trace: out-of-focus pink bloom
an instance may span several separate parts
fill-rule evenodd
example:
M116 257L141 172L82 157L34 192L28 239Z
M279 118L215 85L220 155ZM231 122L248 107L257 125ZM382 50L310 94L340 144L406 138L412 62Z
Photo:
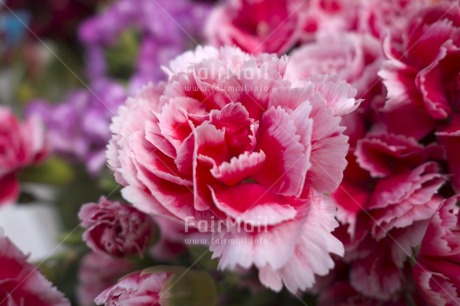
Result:
M7 203L13 203L17 199L20 190L19 183L16 177L17 172L25 167L33 165L41 161L46 157L48 150L46 143L44 127L37 118L30 118L24 122L20 122L9 109L0 106L0 205Z
M302 41L310 42L319 36L356 30L358 13L360 9L361 0L297 0L304 5L300 11L302 22Z
M231 46L236 45L244 51L255 54L259 54L265 52L282 54L287 51L299 40L302 28L301 10L305 7L305 1L289 0L263 0L259 1L247 0L232 0L215 7L207 22L205 30L209 41L213 44L219 46L227 45Z
M305 45L292 52L286 71L286 77L293 80L311 77L312 75L321 74L334 75L340 80L345 80L357 89L357 98L365 99L358 110L344 117L342 123L347 128L345 134L350 137L350 145L353 150L357 141L365 135L368 124L372 122L374 116L372 106L377 101L383 100L382 83L378 78L377 73L380 68L382 60L382 56L381 47L379 41L370 35L364 35L353 33L335 33L321 36L314 42Z
M388 0L384 1L374 0L362 0L358 16L358 31L368 33L378 38L380 38L384 35L391 33L396 34L404 28L407 18L410 18L414 11L426 5L431 4L429 0Z
M52 285L39 271L37 267L27 262L28 256L24 255L8 238L4 236L3 232L0 228L0 304L8 306L21 305L48 306L70 306L69 301L65 298L63 294L56 290Z
M286 77L293 80L299 79L308 78L316 74L324 74L337 76L338 79L347 81L357 90L357 98L364 98L378 82L378 78L377 73L380 68L382 60L381 46L378 40L371 36L352 33L347 33L337 34L337 33L319 37L317 41L303 46L293 51L289 58L289 62L286 71Z
M94 305L93 301L102 291L116 283L118 279L125 275L134 269L134 265L127 260L91 252L84 256L80 264L78 275L79 282L76 291L79 303L80 306L89 306Z
M83 235L83 238L91 249L96 252L120 257L133 254L137 254L141 257L152 238L153 228L153 224L151 218L135 208L127 204L109 200L102 196L97 203L90 203L83 205L79 213L79 217L82 222L81 224L86 230Z
M460 209L458 205L459 196L455 196L444 201L431 219L422 242L413 271L419 290L429 304L438 306L454 306L460 304Z
M110 166L114 170L117 181L125 186L122 192L124 197L140 209L148 213L172 217L197 227L199 222L207 224L200 229L220 239L243 238L247 241L240 244L211 243L210 248L215 257L220 257L220 268L259 268L261 281L272 289L281 290L283 283L293 292L307 288L313 284L313 274L324 274L334 265L328 253L342 254L342 245L330 232L337 226L334 205L322 193L333 192L341 181L348 145L340 123L341 117L353 111L358 105L354 97L355 91L343 81L332 81L325 77L293 82L283 78L287 59L265 54L254 57L236 48L198 48L193 52L188 52L173 61L167 70L170 77L168 83L155 86L147 86L121 108L112 125L113 136L107 152ZM215 227L217 220L230 220L232 225L219 232ZM244 225L252 227L254 232L243 231ZM268 241L261 245L254 241Z

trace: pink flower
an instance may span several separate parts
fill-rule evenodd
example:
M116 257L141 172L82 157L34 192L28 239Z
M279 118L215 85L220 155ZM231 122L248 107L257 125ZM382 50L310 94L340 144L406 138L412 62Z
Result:
M284 283L293 293L313 285L313 274L325 274L334 264L328 253L342 254L342 244L330 233L336 226L334 205L323 193L333 192L341 181L343 170L346 166L347 138L339 124L342 116L354 110L359 105L354 98L355 91L345 83L317 77L302 81L289 81L283 77L287 59L265 54L254 57L235 48L199 48L194 52L188 52L173 61L168 69L169 81L165 84L147 86L121 108L112 125L113 136L108 149L109 164L114 171L118 182L125 186L123 196L138 208L148 213L175 218L192 227L197 227L211 236L210 248L215 257L220 257L219 268L258 267L262 283L275 290L281 290ZM223 231L215 227L218 220L232 222ZM216 243L236 238L245 239L246 243ZM256 227L253 233L240 230L243 226ZM262 244L255 241L267 241Z
M444 201L431 219L422 242L415 266L413 272L418 287L421 293L430 305L449 306L459 305L460 299L460 210L458 204L459 196L455 196Z
M393 111L409 105L414 109L421 110L433 120L443 120L449 118L457 108L456 104L459 97L459 83L458 75L460 71L458 56L460 48L460 5L456 2L449 3L445 2L435 6L431 5L420 10L410 19L406 22L403 30L387 35L384 42L384 50L388 59L380 72L388 91L388 99L383 108L384 111ZM434 126L426 118L415 127L429 133L429 128Z
M109 256L96 253L89 253L83 257L78 273L78 277L79 281L77 289L77 293L79 304L81 306L92 306L94 300L102 291L116 283L119 278L131 271L134 270L134 265L126 259L114 258Z
M320 74L335 75L337 79L344 80L357 89L357 98L364 99L358 110L343 117L342 125L346 126L345 134L350 137L350 146L354 148L357 141L365 135L367 126L372 120L374 116L371 106L377 102L384 99L382 92L382 83L378 78L377 73L381 66L382 58L381 46L378 40L371 36L354 33L336 33L321 36L314 42L305 45L293 51L290 57L286 72L286 77L293 80L298 79L308 78L316 74Z
M153 224L151 218L133 207L119 202L109 200L102 196L97 203L90 203L83 205L79 213L79 217L82 222L81 226L87 229L82 236L91 249L96 252L120 257L135 254L142 256L151 239L153 230Z
M106 289L97 296L94 301L97 305L120 306L126 305L149 306L186 305L194 306L211 305L216 305L216 291L213 279L207 274L203 272L178 267L166 266L158 266L142 271L135 272L125 276L116 284Z
M335 75L338 79L348 81L357 91L358 98L371 98L370 95L365 95L372 91L372 87L379 83L377 73L380 68L382 58L380 42L371 36L352 33L346 33L338 34L322 35L314 42L303 46L292 52L286 71L286 76L293 80L311 77L316 74L322 74Z
M460 191L460 166L457 161L457 154L459 127L459 119L458 102L460 98L460 62L459 58L460 46L460 5L456 2L443 1L438 5L432 5L418 11L407 23L403 32L387 36L384 43L385 52L388 59L380 72L388 91L388 99L382 108L387 114L383 116L383 121L391 133L400 128L399 133L421 138L436 129L439 142L445 146L450 173L453 175L451 182L453 187L456 191ZM401 120L404 115L408 119ZM402 124L397 122L406 122Z
M358 18L358 31L369 33L377 38L381 38L384 35L389 33L396 34L404 27L406 19L410 17L413 12L422 7L430 4L430 0L388 0L384 1L374 0L368 0L364 1L361 1L361 5Z
M298 41L301 33L301 24L300 11L305 1L301 0L263 0L259 1L245 0L231 0L223 4L215 7L207 22L205 30L209 41L213 44L218 46L227 45L235 45L239 47L244 51L255 54L266 52L282 54L287 51Z
M45 139L45 135L43 127L39 121L35 118L31 118L25 122L21 123L8 108L0 107L0 205L16 201L20 191L19 183L16 177L17 172L23 168L33 165L44 159L48 151Z
M162 291L165 286L167 281L171 274L166 272L162 273L144 273L140 271L128 275L119 281L120 282L108 288L99 294L94 300L97 305L105 305L116 306L127 305L150 306L158 306L167 305L164 303L165 295Z
M351 224L353 229L358 212L369 209L371 195L375 200L379 195L372 194L379 191L376 187L385 185L388 190L382 194L391 194L392 188L399 188L399 183L391 185L392 180L400 178L402 184L406 177L400 175L404 173L408 174L415 168L423 164L432 159L443 159L443 150L441 146L433 144L425 147L417 143L415 139L399 135L378 133L374 132L369 134L365 137L357 142L356 150L348 155L348 165L344 173L345 178L340 187L334 195L335 199L339 205L339 219L344 222ZM432 164L428 168L430 172L437 173L437 170L432 171L436 166ZM439 178L439 174L434 174L434 177ZM377 180L377 178L387 178L384 180Z
M434 144L425 147L421 145L413 138L406 137L401 135L376 133L373 135L371 134L359 141L355 153L357 157L357 161L361 167L369 172L372 177L386 177L420 165L431 158L443 159L444 153L442 146Z
M351 263L350 282L354 289L367 296L383 300L391 300L404 284L404 277L401 271L411 253L411 248L420 244L429 219L440 204L441 198L435 194L445 181L446 177L440 174L437 164L428 160L433 157L443 153L437 145L426 147L421 146L413 139L395 135L378 134L369 136L359 141L355 152L356 160L349 156L350 162L345 173L345 179L338 191L333 195L339 207L339 219L344 223L349 223L349 242L342 238L346 246L346 260Z
M24 255L3 233L0 228L0 304L9 306L18 305L51 306L66 306L71 304L61 293L56 290L48 280L39 272L38 268L27 262L28 256Z
M361 1L337 0L312 0L308 1L301 1L304 6L301 11L302 25L302 31L301 40L304 41L309 42L315 39L319 36L335 33L340 33L355 30L357 23L358 12L360 11L360 7Z

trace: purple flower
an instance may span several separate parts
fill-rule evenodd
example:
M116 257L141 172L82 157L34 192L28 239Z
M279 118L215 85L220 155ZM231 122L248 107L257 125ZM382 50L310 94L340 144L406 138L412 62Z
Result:
M101 197L98 203L90 203L83 205L79 213L79 217L82 222L81 224L86 230L82 237L91 249L98 253L121 257L127 255L137 254L141 256L151 240L153 231L153 221L146 215L130 205L108 200L104 197Z
M110 132L109 127L112 117L115 113L119 105L123 103L126 98L126 94L125 90L121 85L105 80L101 80L94 84L92 90L85 90L81 89L70 92L64 101L60 104L51 104L42 100L36 100L31 102L27 110L28 116L38 116L45 122L48 128L48 134L51 145L54 152L59 155L64 156L72 160L85 163L89 172L94 174L101 170L105 163L105 148L110 138Z
M202 24L208 13L210 6L207 4L194 2L190 0L140 0L136 1L126 0L118 0L100 14L85 21L79 29L80 40L88 46L87 55L87 71L91 80L103 77L107 73L103 49L115 45L122 33L128 29L136 29L140 34L140 48L134 68L135 72L130 81L131 92L136 92L140 86L144 85L150 81L157 81L165 77L159 67L166 64L172 59L193 44L199 39Z

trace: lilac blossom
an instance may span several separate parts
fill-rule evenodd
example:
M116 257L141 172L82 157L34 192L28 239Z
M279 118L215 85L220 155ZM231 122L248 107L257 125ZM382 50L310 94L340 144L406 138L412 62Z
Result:
M116 111L119 105L123 103L126 98L126 91L121 85L107 80L100 80L94 84L92 88L87 90L81 89L76 89L70 92L64 100L58 104L53 104L41 99L34 100L29 105L27 111L28 116L36 116L41 117L46 124L48 129L48 135L50 143L54 152L71 160L85 163L87 168L90 173L95 174L100 171L106 162L104 152L110 136L109 126L113 115Z
M119 37L127 30L136 30L140 34L139 51L136 62L133 64L134 72L129 81L131 92L135 92L141 87L151 81L158 81L165 77L160 68L182 52L198 42L203 23L209 11L209 5L188 0L140 0L136 1L126 0L118 0L98 15L85 21L80 27L79 32L80 39L87 47L87 71L89 78L93 80L107 75L107 69L104 54L104 49L115 45Z

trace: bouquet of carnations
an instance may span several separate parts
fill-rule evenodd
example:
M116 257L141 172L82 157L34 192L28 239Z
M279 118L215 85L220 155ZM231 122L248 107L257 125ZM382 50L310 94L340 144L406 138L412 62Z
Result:
M402 305L460 306L460 152L460 2L456 0L171 0L58 1L6 0L0 2L0 238L0 306L106 305L111 306L181 306Z

